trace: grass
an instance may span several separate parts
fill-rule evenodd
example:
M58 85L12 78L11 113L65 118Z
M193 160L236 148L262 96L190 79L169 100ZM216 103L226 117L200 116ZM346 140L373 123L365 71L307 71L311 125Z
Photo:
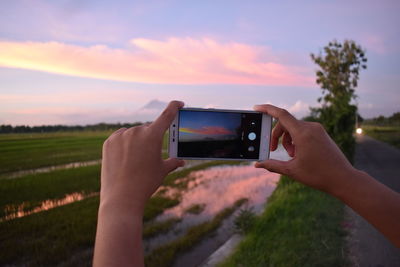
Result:
M177 198L170 198L162 196L156 195L150 198L146 205L143 218L144 222L150 221L151 220L163 212L165 209L173 207L179 204L180 202L181 201Z
M190 249L211 233L217 229L221 224L225 218L229 217L235 210L246 202L247 202L247 199L239 199L230 207L226 208L221 211L210 221L202 223L193 227L189 228L185 235L167 244L161 246L153 250L149 255L145 257L145 265L149 267L150 266L155 266L159 267L164 266L168 266L172 265L175 257L179 254Z
M256 215L252 208L243 208L245 209L240 209L238 214L235 218L234 223L236 230L241 233L247 233L250 231L254 224L256 217Z
M379 126L369 125L365 125L362 127L366 134L376 139L384 142L394 146L400 149L400 126Z
M180 217L179 219L174 217L161 222L151 222L144 225L143 234L143 238L146 239L156 236L160 234L165 233L172 229L175 225L181 221Z
M348 265L343 250L346 232L340 227L343 217L343 204L328 195L305 186L293 181L287 177L282 177L277 188L270 197L264 213L256 219L254 225L245 236L243 240L236 249L233 255L218 266L232 266L341 266Z
M177 182L178 179L188 177L191 172L215 166L224 165L234 165L245 164L248 162L235 161L217 160L215 161L210 161L185 169L172 173L167 176L164 181L164 185L184 189L187 187L187 183L188 183L190 179L183 179Z
M19 178L11 179L0 179L0 218L13 212L18 206L23 205L26 212L38 206L45 200L55 200L64 198L68 194L78 192L87 194L100 191L100 165L88 166L54 171L47 173L42 173L27 175ZM173 198L161 196L163 194L157 194L149 200L144 216L144 221L149 221L161 213L166 209L179 204L179 194ZM196 171L220 164L229 164L230 162L221 161L217 162L209 162L173 173L167 176L164 184L168 186L183 187L183 183L188 183L185 181L175 184L175 180L189 175L192 171Z
M74 255L78 255L84 250L89 250L93 248L97 217L98 197L92 197L87 199L24 217L0 223L0 265L10 264L15 265L21 264L32 265L55 265L69 259ZM0 179L0 211L1 217L5 215L4 207L12 205L16 206L24 203L25 210L30 210L39 205L45 200L53 200L62 198L67 194L77 192L90 193L100 191L100 165L95 165L54 171L47 173L34 174L14 179ZM167 197L157 194L148 201L145 210L144 220L145 222L144 237L150 237L168 231L176 224L178 219L159 223L150 221L167 209L180 203L179 195L174 198ZM168 175L168 183L175 186L175 179L183 178L191 172L217 165L239 163L233 162L219 161L221 162L210 162ZM83 264L90 265L91 255L86 255Z
M78 202L21 218L0 223L0 265L48 266L58 264L66 260L83 249L88 249L93 248L97 219L97 212L99 201L99 197L93 197Z
M206 206L205 204L194 204L192 205L188 208L185 210L185 213L195 214L197 215L201 213L202 213Z
M5 206L18 206L23 204L25 211L33 209L35 207L40 206L41 202L48 200L62 199L66 194L70 194L76 192L80 192L86 194L94 192L99 192L100 188L100 165L96 165L92 166L82 167L55 171L48 173L44 173L24 176L24 177L13 179L6 179L0 180L0 217L5 216Z
M5 174L11 172L28 169L33 169L43 167L75 162L101 159L102 145L105 139L109 136L110 132L72 132L70 133L34 134L22 134L18 135L14 134L9 135L5 134L0 135L0 174Z
M56 265L66 261L70 261L73 256L78 255L74 261L81 265L90 265L95 233L99 200L97 196L42 212L11 220L0 222L0 265L18 265L41 266ZM72 133L26 134L0 134L0 176L7 178L7 174L18 170L31 169L53 165L97 159L101 158L101 148L103 142L111 132L76 132ZM88 166L27 175L13 179L0 179L0 218L6 215L5 207L16 207L23 204L24 209L28 211L40 205L44 200L56 200L64 198L68 194L79 192L86 194L99 192L100 186L100 165ZM158 223L151 221L166 209L177 205L180 201L179 194L173 197L167 197L157 193L149 201L146 206L144 219L145 223L144 236L146 238L168 231L180 220L176 218ZM213 166L231 164L239 164L240 162L217 161L209 162L170 174L165 181L165 186L185 189L188 181L184 178L192 172ZM89 251L81 260L82 251ZM207 224L208 229L215 227ZM163 150L167 147L165 141ZM12 208L6 212L13 212ZM192 230L193 233L201 230Z
M22 170L31 169L83 161L96 160L101 158L102 148L103 143L113 131L85 131L83 132L67 132L45 133L15 134L0 134L0 175L4 177L9 173ZM163 156L166 158L167 154L165 151L167 147L167 133L163 140Z

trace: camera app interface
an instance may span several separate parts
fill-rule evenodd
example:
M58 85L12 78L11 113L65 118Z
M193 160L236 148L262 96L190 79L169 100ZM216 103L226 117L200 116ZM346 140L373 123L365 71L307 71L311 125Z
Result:
M261 130L262 114L254 113L221 112L211 111L203 111L181 110L179 116L178 151L178 157L185 157L219 158L250 159L258 159L259 155L260 136Z

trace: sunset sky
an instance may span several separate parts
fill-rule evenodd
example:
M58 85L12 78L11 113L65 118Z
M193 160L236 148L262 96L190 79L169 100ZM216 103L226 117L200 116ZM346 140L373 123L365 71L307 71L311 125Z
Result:
M286 108L300 118L307 114L310 106L316 106L321 91L315 83L316 65L310 60L310 53L317 53L331 40L353 39L365 49L369 68L361 72L359 86L356 91L361 115L366 118L381 115L389 115L400 110L400 1L351 0L335 1L323 0L313 1L123 1L65 0L61 1L27 0L12 0L1 4L0 13L0 124L82 124L102 122L129 122L154 119L165 103L173 99L184 100L187 106L235 109L251 109L254 104L270 103Z

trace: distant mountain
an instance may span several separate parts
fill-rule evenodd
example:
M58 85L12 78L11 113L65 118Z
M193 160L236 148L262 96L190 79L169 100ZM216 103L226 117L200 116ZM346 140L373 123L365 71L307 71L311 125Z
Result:
M121 113L115 114L110 113L109 116L104 116L102 121L109 122L127 122L131 123L136 122L146 122L155 120L161 113L167 105L168 103L155 99L150 101L141 107L136 110L129 111L125 113Z
M154 99L149 102L142 107L140 108L132 114L132 118L134 118L136 122L137 121L141 121L143 122L148 121L152 121L157 118L160 113L165 109L168 104L167 102L160 101L156 99Z
M157 114L164 110L166 107L168 103L166 102L160 101L156 99L154 99L149 102L135 112L137 114Z

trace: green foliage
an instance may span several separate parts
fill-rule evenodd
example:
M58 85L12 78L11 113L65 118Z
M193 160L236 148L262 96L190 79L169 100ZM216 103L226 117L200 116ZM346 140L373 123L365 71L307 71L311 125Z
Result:
M387 117L383 116L382 115L371 119L365 120L364 124L372 125L385 126L400 126L400 112L395 112L397 113L393 113L391 116Z
M202 203L203 204L194 204L190 206L190 207L185 210L185 213L196 214L196 215L202 213L205 208L206 205Z
M400 126L389 126L369 125L364 125L363 128L364 132L368 135L376 139L389 144L396 147L400 149Z
M47 173L43 173L28 175L20 178L12 179L6 179L0 180L0 217L8 215L15 212L15 210L11 209L6 210L6 206L11 207L16 207L23 204L24 208L24 211L29 211L37 207L41 206L42 202L48 200L58 200L63 198L68 194L79 192L85 195L100 191L100 165L91 166L60 170Z
M252 208L242 208L244 209L240 209L239 213L236 217L234 221L235 227L238 231L244 233L248 233L251 229L254 224L256 217L256 216Z
M340 225L343 217L343 205L333 197L303 185L287 177L282 176L278 186L269 199L265 210L261 216L257 217L253 226L239 245L233 255L224 261L220 266L338 266L343 266L347 264L343 250L345 231Z
M159 195L155 195L150 198L146 204L144 212L143 221L145 222L149 221L154 218L158 215L162 213L165 209L173 207L179 204L180 200L177 198L172 198L164 197Z
M174 217L161 222L151 222L144 224L143 234L143 238L145 239L153 237L163 233L165 233L172 229L175 225L181 221L181 219L179 218Z
M76 125L71 126L65 125L55 125L29 126L21 125L17 126L7 125L0 125L0 134L11 133L38 133L61 132L71 132L94 131L105 131L116 130L123 127L127 128L143 124L140 122L136 122L134 123L113 123L115 124L107 123L100 123L92 125L84 125L86 126Z
M238 161L220 160L216 160L214 161L208 161L204 163L197 165L193 166L193 167L170 173L164 180L163 185L168 186L174 187L182 189L186 189L188 183L190 179L191 179L189 174L194 171L200 170L211 167L215 166L226 165L233 165L248 164L248 162Z
M321 87L323 96L317 100L323 105L319 108L313 108L312 111L317 118L324 126L326 130L351 161L354 153L355 143L353 135L357 110L356 106L351 104L351 101L356 99L355 89L358 83L360 69L365 69L367 60L364 50L352 40L346 40L342 43L335 41L329 43L319 55L311 54L311 59L320 67L316 72L317 77L316 81Z
M0 175L6 176L11 172L29 169L34 169L44 167L83 161L96 160L101 159L102 145L111 132L107 131L101 132L88 131L86 132L50 133L40 134L36 133L30 134L0 134Z
M87 199L53 209L17 219L0 223L0 266L55 266L69 260L72 255L78 255L83 250L89 250L88 257L83 260L91 262L92 254L92 250L94 243L97 219L97 211L99 204L99 197L93 197ZM80 263L75 266L81 266L88 265L88 262Z
M155 249L150 254L145 257L145 262L146 266L171 266L177 254L188 250L194 246L199 242L205 238L219 227L225 218L229 217L235 210L249 200L244 198L238 200L231 206L226 208L221 211L210 221L205 222L194 226L188 229L185 235L167 244L161 246Z

